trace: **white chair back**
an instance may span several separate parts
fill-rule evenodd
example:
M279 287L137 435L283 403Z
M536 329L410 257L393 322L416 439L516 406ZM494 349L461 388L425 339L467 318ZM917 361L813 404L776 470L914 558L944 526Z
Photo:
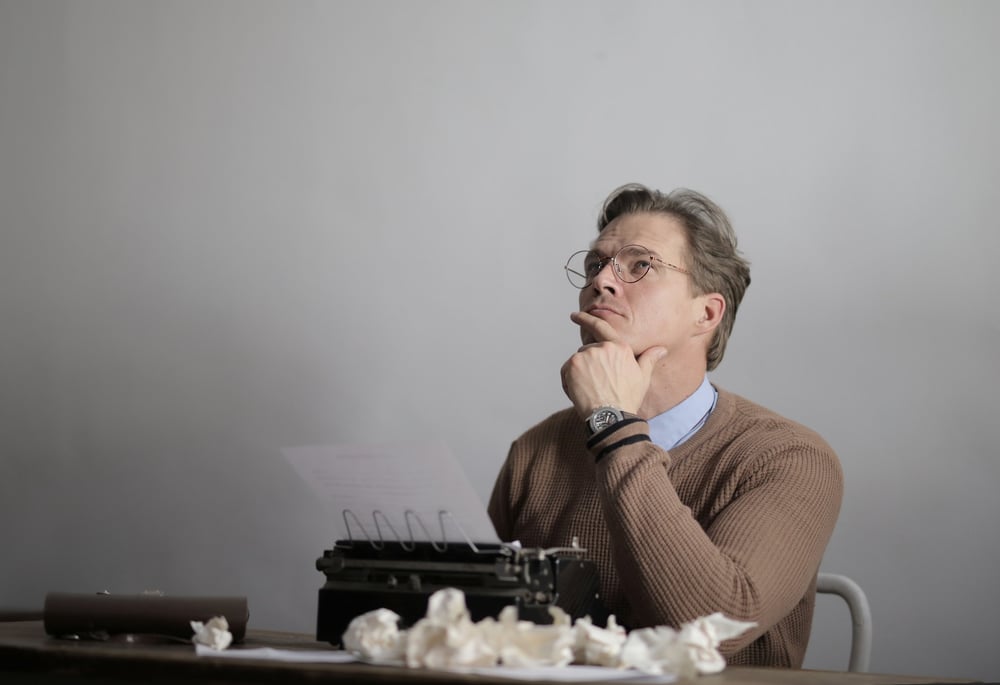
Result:
M817 578L817 593L838 595L847 603L852 621L852 639L848 670L852 672L867 672L869 667L872 643L872 621L870 607L865 593L855 581L843 575L820 572Z

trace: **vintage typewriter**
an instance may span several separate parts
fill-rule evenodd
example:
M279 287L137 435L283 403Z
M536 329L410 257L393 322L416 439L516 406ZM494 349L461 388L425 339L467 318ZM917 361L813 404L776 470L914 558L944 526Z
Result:
M600 600L598 574L594 563L581 557L585 550L577 546L551 549L523 549L504 544L477 544L470 541L458 542L359 540L339 540L316 561L316 568L326 576L326 583L319 591L317 640L338 644L350 621L363 613L384 607L400 615L400 628L410 627L426 614L428 597L438 590L451 587L463 590L472 620L496 617L505 606L516 605L520 619L544 624L552 623L549 607L559 607L573 619L588 616L598 625L605 626L608 615Z

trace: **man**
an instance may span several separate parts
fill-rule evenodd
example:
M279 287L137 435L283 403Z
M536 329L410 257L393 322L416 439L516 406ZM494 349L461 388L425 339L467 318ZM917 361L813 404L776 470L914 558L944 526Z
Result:
M757 628L721 646L728 663L801 667L814 609L816 573L840 509L843 483L838 458L822 438L807 428L711 384L706 375L721 361L740 301L750 281L748 264L738 253L735 234L724 212L706 197L684 188L665 194L634 183L615 190L605 202L591 250L573 254L565 270L579 290L579 310L569 317L580 329L583 345L562 367L563 387L573 406L538 423L514 442L494 487L488 510L501 538L533 547L569 546L575 537L600 570L602 596L609 610L628 628L681 624L719 610L734 619L757 622Z

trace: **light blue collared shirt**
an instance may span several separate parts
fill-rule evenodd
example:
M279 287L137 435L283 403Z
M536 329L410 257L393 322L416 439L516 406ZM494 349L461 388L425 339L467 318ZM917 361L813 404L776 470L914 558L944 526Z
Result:
M694 393L672 408L648 420L651 441L655 444L668 451L678 446L695 434L713 410L717 399L717 392L706 375L703 381Z

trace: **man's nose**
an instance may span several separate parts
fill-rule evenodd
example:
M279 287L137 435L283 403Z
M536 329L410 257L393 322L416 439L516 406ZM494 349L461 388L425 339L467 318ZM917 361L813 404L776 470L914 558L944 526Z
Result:
M603 263L601 268L591 281L591 286L599 291L606 289L613 291L617 290L618 280L615 271L615 263L610 259Z

